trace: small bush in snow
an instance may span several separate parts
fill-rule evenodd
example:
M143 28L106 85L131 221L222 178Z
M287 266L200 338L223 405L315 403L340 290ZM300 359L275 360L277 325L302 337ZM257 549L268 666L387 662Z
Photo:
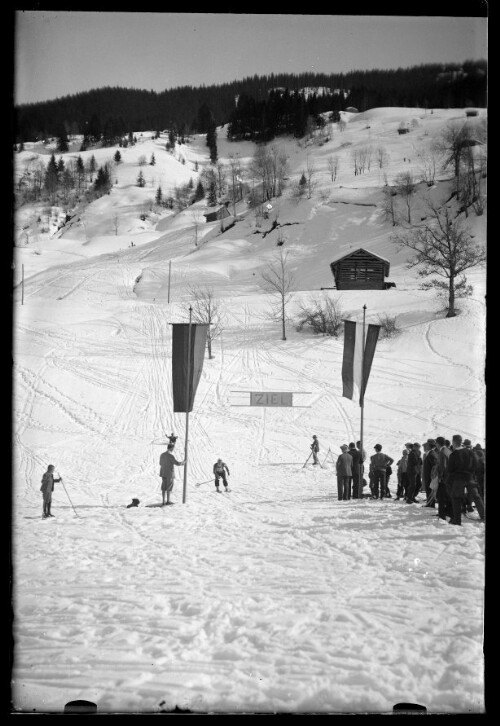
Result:
M343 320L344 314L339 299L330 298L326 293L323 297L319 296L313 296L308 303L299 305L298 323L295 329L300 332L305 325L312 329L314 333L338 337L343 329Z
M397 316L391 316L385 313L378 316L379 323L381 326L382 337L392 338L396 336L401 333L401 329L397 323Z

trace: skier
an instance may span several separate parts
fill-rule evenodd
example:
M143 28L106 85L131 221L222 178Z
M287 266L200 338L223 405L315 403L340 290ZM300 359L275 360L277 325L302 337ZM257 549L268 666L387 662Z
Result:
M317 455L319 451L319 442L316 435L313 435L313 441L310 446L311 450L312 450L313 460L313 465L315 465L319 464L318 457Z
M174 435L173 431L168 437L169 441L169 443L175 446L176 441L178 437Z
M54 482L60 482L62 479L54 479L53 473L55 468L54 465L49 465L46 472L43 475L40 490L43 495L43 509L42 518L52 517L56 516L51 513L52 492L54 488Z
M176 460L172 452L175 444L169 444L167 447L167 451L162 453L160 457L160 475L162 479L161 492L162 490L162 505L171 505L170 496L173 489L175 474L174 466L181 466L185 464L185 460L179 461ZM165 493L167 497L167 501L165 503Z
M230 475L229 469L220 457L216 462L213 467L213 472L215 476L215 483L216 491L220 491L219 486L219 478L222 478L223 483L226 491L228 491L228 483L226 477L226 471L228 476Z
M138 507L140 500L137 498L133 498L131 503L129 504L128 504L126 508L129 508Z

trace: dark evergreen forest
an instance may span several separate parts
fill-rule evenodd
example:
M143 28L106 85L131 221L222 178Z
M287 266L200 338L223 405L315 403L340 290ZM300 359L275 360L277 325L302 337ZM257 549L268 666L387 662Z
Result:
M50 137L81 134L91 143L114 144L117 138L133 132L168 129L179 135L208 132L215 126L229 124L229 138L252 138L258 140L268 140L281 133L292 133L299 137L305 133L307 119L325 112L333 112L332 120L338 112L352 106L360 111L383 106L445 108L474 106L485 107L487 103L487 61L467 61L462 64L427 64L403 69L355 71L344 74L307 73L255 76L224 84L198 87L184 86L159 92L117 87L106 87L37 103L17 106L14 110L15 143L40 140ZM324 87L344 92L305 97L296 92L303 87ZM276 88L287 89L284 93L271 93Z

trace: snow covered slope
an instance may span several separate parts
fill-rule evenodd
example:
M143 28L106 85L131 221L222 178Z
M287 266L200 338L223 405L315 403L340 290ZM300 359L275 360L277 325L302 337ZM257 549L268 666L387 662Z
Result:
M387 109L345 115L346 128L323 145L278 139L275 143L290 155L290 183L298 179L309 159L317 168L314 196L296 203L285 192L260 228L242 201L236 224L222 234L219 223L199 224L203 201L177 214L139 216L160 183L164 193L198 176L209 155L203 135L168 155L162 138L124 149L113 189L55 234L36 232L34 208L20 208L16 218L15 283L25 272L24 305L19 284L14 291L13 532L15 639L12 701L18 711L62 711L66 701L82 698L96 702L100 712L159 712L176 706L202 712L390 712L395 702L423 703L431 713L481 713L484 709L483 652L484 525L466 518L461 529L439 522L431 510L390 500L338 502L334 462L342 444L359 439L360 405L341 396L342 339L319 337L288 325L286 342L268 315L269 304L260 273L276 254L280 230L295 278L290 314L334 281L328 264L339 254L361 246L389 259L395 288L385 291L328 291L352 317L377 322L380 314L396 315L402 331L397 338L379 340L365 400L365 448L370 456L377 442L397 462L405 441L458 433L484 445L485 270L472 270L473 297L459 302L460 315L446 320L441 303L419 288L419 280L390 239L392 230L381 211L381 185L406 169L418 171L419 155L450 119L463 117L463 109ZM185 415L172 413L171 322L187 322L191 285L209 284L221 301L227 319L211 360L206 359L190 420L186 504L182 503L183 468L179 468L171 507L146 507L161 500L158 460L171 430L180 435L175 450L183 459ZM237 405L249 390L295 391L303 407L258 409ZM388 167L355 176L350 159L353 146L383 145L389 155ZM41 521L40 478L50 462L64 481L54 486L53 519ZM232 143L218 130L219 160L237 152L245 168L256 149L251 142ZM219 456L229 465L231 494L215 494L211 466ZM313 433L320 439L322 467L304 466ZM135 187L139 156L155 153L156 165L144 167L146 188ZM449 195L450 181L442 173L429 193L438 201ZM485 216L468 219L478 241L485 242ZM327 161L332 154L339 155L339 174L332 184ZM114 149L93 150L99 164L112 157ZM398 135L399 122L415 120L409 134ZM36 148L15 155L19 169ZM133 496L141 499L139 508L126 509ZM276 217L282 227L269 232Z

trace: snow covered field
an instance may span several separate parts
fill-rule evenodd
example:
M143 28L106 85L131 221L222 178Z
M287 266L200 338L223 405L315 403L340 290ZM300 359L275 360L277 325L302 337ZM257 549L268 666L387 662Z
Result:
M143 139L136 147L124 149L112 191L81 212L84 222L54 235L34 232L34 209L21 207L16 218L14 317L13 501L14 659L12 699L16 711L61 712L68 701L82 698L97 703L98 712L153 713L177 707L197 712L390 713L395 702L424 704L430 713L484 713L483 637L485 526L466 517L460 530L432 517L433 510L394 501L337 500L334 460L342 444L359 439L360 405L342 397L342 338L318 337L289 325L283 342L279 325L269 320L261 272L277 253L278 229L263 237L274 216L256 230L254 217L242 202L236 211L243 218L222 235L218 223L203 224L194 245L195 216L206 209L202 201L178 214L139 220L139 211L160 183L164 192L199 176L193 169L208 162L208 149L201 135L175 152L185 163L164 151L164 140ZM383 221L380 168L355 177L349 159L353 144L383 144L390 156L386 172L390 183L400 170L418 170L419 153L449 120L465 118L463 109L434 110L391 108L346 115L347 128L322 147L277 139L290 156L290 179L299 178L309 156L318 169L316 193L295 205L286 194L275 202L296 284L290 311L333 282L329 262L342 252L362 246L391 260L390 291L326 291L359 321L366 303L368 322L378 322L378 314L397 315L402 332L397 338L378 340L365 401L365 449L370 456L377 442L397 462L406 441L459 433L484 446L485 270L477 268L466 275L475 288L472 298L458 301L459 316L446 320L441 302L419 288L419 279L390 239L392 227ZM205 363L189 425L187 501L182 503L183 468L178 468L172 507L147 507L161 500L158 460L169 432L179 434L176 451L182 459L186 415L172 413L170 322L188 322L189 285L210 284L224 308L227 323ZM300 391L298 408L253 408L233 405L249 390ZM53 519L41 521L40 478L50 462L64 481L54 486ZM231 493L216 495L211 478L212 465L219 456L229 465ZM219 129L219 159L238 152L244 167L255 151L251 142L229 143ZM155 152L156 166L145 168L146 188L135 187L138 155ZM304 466L313 433L319 437L323 467ZM429 192L434 200L445 200L450 185L443 173ZM468 218L477 240L485 242L486 216ZM330 154L340 155L339 175L333 184L326 164ZM410 134L399 136L396 127L403 120L419 119ZM92 150L99 164L113 156L114 149ZM18 169L36 149L15 155ZM140 499L140 507L126 509L133 496ZM24 264L24 305L19 283Z

